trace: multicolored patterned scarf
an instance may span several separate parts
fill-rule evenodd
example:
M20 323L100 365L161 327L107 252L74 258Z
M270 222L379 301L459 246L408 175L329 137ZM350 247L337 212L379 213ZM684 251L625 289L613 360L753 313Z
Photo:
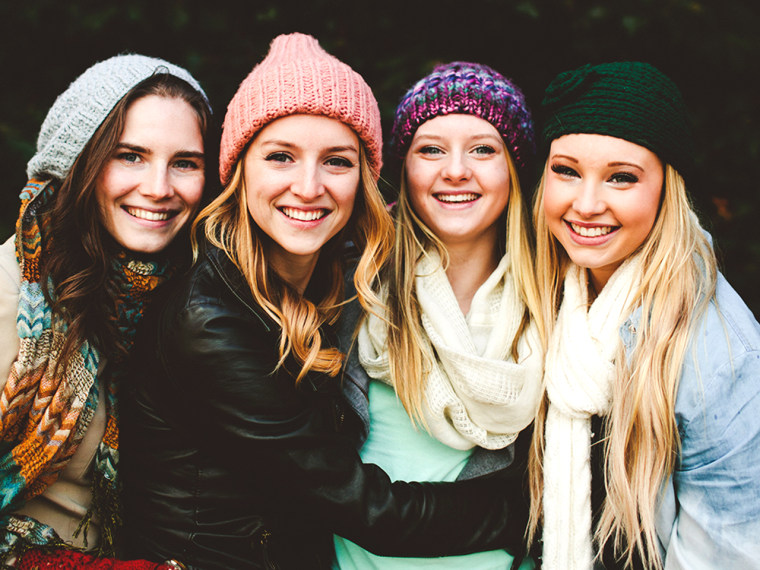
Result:
M21 193L21 214L16 226L16 251L21 273L17 326L20 343L19 353L0 399L0 561L29 547L62 544L54 530L30 518L10 514L41 493L56 480L80 444L95 413L101 388L106 391L106 430L96 453L93 486L93 503L78 530L86 532L93 515L97 517L101 525L101 544L98 552L112 555L114 536L120 522L118 511L118 423L116 397L125 359L123 355L110 355L107 365L101 369L102 356L87 339L63 367L57 367L59 354L66 337L67 323L52 311L44 296L40 273L40 263L49 239L50 217L45 208L55 194L57 185L49 181L30 180ZM169 276L168 265L131 259L122 251L112 262L112 280L118 292L114 302L112 316L119 331L122 346L129 352L133 344L136 328L151 292Z

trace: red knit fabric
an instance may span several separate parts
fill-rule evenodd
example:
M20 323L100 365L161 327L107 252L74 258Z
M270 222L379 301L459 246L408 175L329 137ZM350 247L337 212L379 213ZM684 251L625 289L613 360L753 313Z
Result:
M75 570L79 569L92 570L171 570L171 566L142 560L122 561L110 558L100 558L84 553L60 549L52 552L45 552L33 550L25 553L17 561L14 567L24 570Z

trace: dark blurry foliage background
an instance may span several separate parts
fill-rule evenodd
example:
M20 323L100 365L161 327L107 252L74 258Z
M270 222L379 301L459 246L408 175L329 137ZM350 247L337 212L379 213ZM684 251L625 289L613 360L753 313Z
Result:
M299 2L260 0L241 2L186 0L132 0L120 3L91 0L30 0L26 2L0 1L0 150L1 156L0 239L11 235L17 214L19 192L25 181L25 163L33 155L38 129L55 97L89 65L123 51L161 57L188 68L206 88L220 124L228 101L251 67L266 54L269 42L276 34L299 31L315 35L326 49L364 75L380 103L386 139L397 100L410 85L442 61L465 60L489 64L521 85L535 113L543 90L556 73L586 63L628 59L649 61L674 79L681 89L692 115L696 137L698 170L689 187L704 224L712 232L726 276L760 317L760 190L752 172L760 163L758 75L760 52L760 3L755 0L498 0L421 2L321 0ZM397 175L387 168L384 190L391 195Z

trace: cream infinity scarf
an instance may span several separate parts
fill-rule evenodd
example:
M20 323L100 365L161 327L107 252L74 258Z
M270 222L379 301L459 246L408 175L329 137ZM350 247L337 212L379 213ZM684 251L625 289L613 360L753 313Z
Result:
M565 278L563 299L547 353L545 380L550 403L545 424L543 566L548 570L584 570L592 568L594 555L592 537L590 444L591 440L590 419L592 415L605 415L610 409L616 357L621 345L619 328L633 308L629 306L638 283L640 264L637 256L628 260L616 270L598 297L589 308L587 270L572 264Z
M539 338L534 325L528 327L518 344L520 363L511 360L510 348L524 311L524 305L515 293L508 257L504 256L495 270L474 294L468 316L463 315L437 253L428 251L418 263L415 284L426 343L421 348L431 366L425 389L424 418L431 434L442 442L456 449L467 449L478 446L490 449L499 449L508 446L534 418L541 393L541 380L543 361ZM370 314L360 329L358 339L359 360L371 378L391 384L387 345L387 325L382 319Z

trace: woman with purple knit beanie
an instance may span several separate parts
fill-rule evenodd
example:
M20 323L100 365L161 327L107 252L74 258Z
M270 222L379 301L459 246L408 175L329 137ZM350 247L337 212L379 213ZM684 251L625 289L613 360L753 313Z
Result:
M327 568L333 563L333 531L383 555L418 556L449 555L498 548L521 549L527 517L520 490L521 474L507 473L454 484L393 482L378 466L362 463L355 446L362 419L345 403L340 389L344 355L338 348L334 325L344 305L344 244L351 242L361 252L351 281L363 308L379 313L375 281L391 249L392 223L376 185L381 165L380 117L377 102L361 76L322 49L312 36L292 34L276 37L266 58L249 73L228 106L221 143L220 178L225 189L195 220L195 265L167 296L165 307L147 317L131 377L132 398L123 411L126 549L132 555L154 560L175 559L174 565L192 569Z
M353 346L347 368L346 393L364 419L362 459L385 469L393 480L461 481L486 474L512 471L521 487L531 430L541 393L544 335L532 264L533 252L523 186L534 152L533 123L522 92L508 79L485 65L457 61L438 67L409 90L398 105L391 140L392 151L402 163L400 191L395 210L395 246L392 260L382 276L381 296L385 303L385 313L368 313L359 324L357 341L350 345L350 332L358 318L358 306L347 317L343 338L346 348ZM337 557L341 569L430 567L488 569L520 566L520 558L502 550L430 560L377 557L342 537L335 537ZM533 567L529 559L521 567Z

